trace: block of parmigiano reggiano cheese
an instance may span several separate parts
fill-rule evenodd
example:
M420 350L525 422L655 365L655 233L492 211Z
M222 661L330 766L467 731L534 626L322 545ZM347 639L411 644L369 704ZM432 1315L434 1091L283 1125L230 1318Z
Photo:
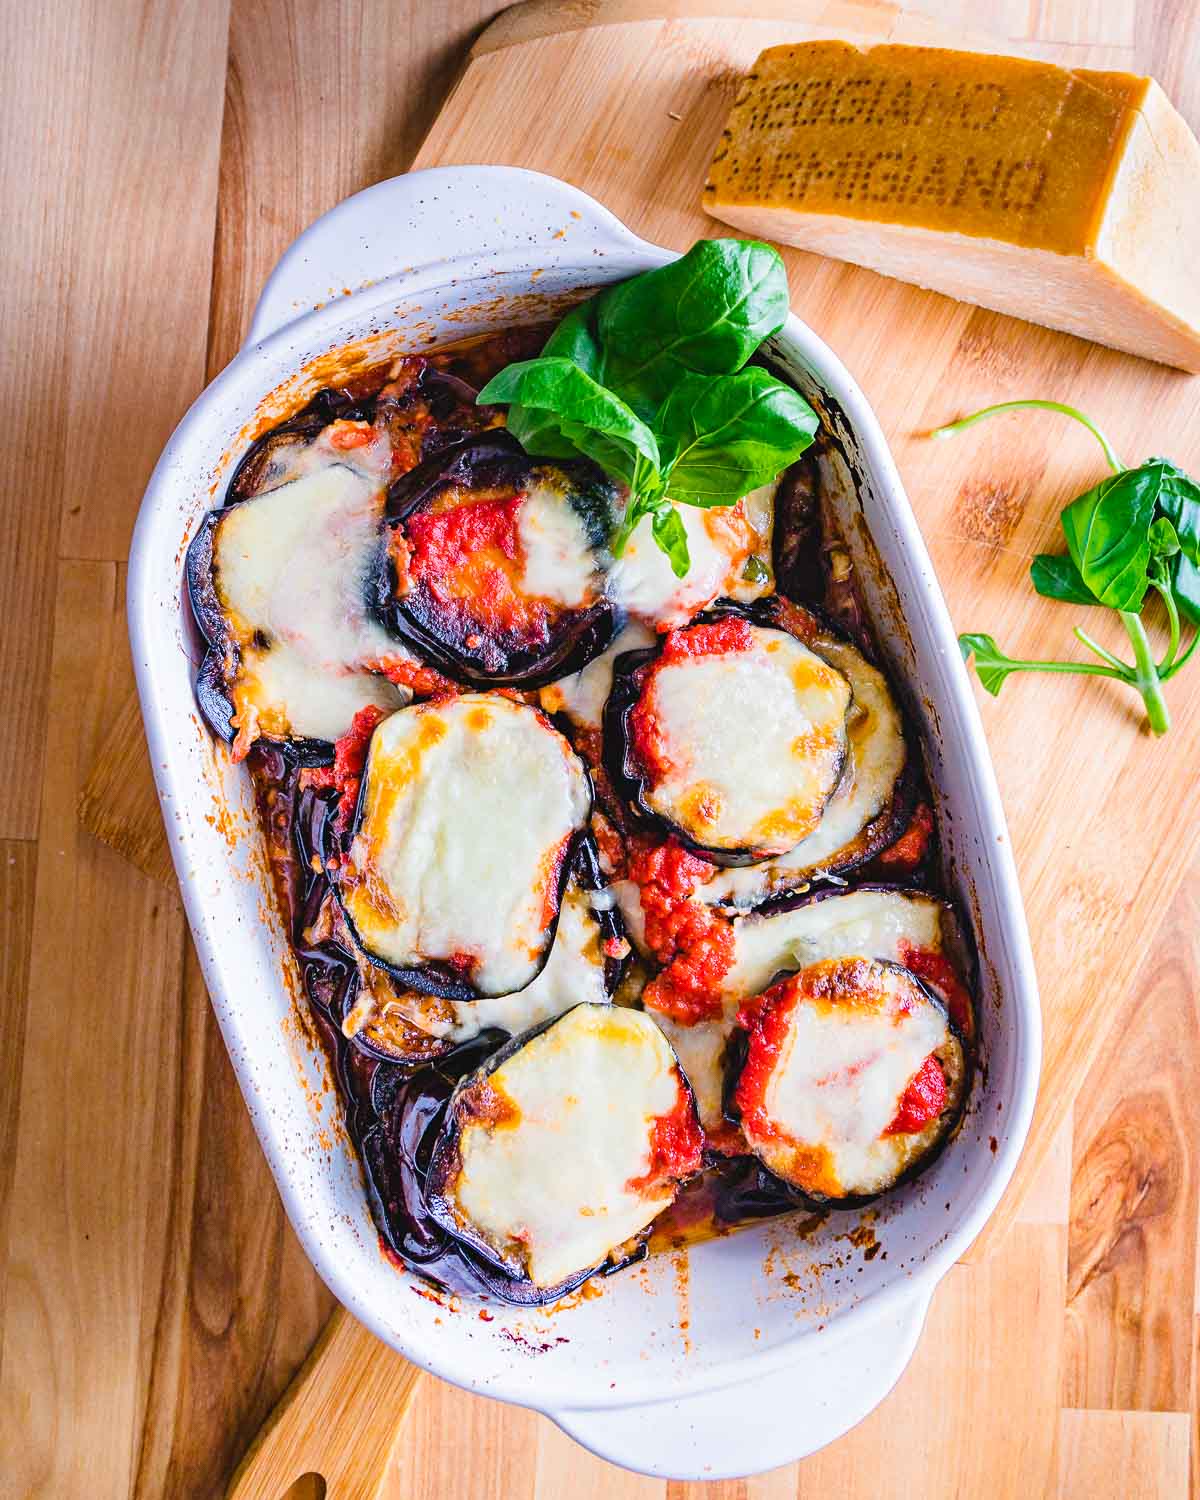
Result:
M708 213L741 230L860 264L893 277L1189 370L1200 371L1200 144L1154 80L1121 73L1065 69L1033 60L922 47L881 45L864 48L832 40L770 48L742 83L710 171L703 200Z

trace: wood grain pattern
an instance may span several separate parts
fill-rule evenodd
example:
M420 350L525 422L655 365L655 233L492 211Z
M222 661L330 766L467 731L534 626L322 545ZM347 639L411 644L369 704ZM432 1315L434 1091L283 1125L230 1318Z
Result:
M1190 884L1180 892L1158 939L1159 951L1170 958L1149 961L1129 997L1131 1015L1153 1017L1153 1025L1115 1026L1090 1077L1097 1087L1084 1093L1076 1107L1063 1406L1185 1412L1191 1401L1193 1331L1179 1310L1195 1280L1199 1192L1195 1151L1200 1140L1200 1104L1192 1063L1200 1052L1200 899Z
M241 1463L229 1487L229 1500L275 1500L309 1475L317 1475L339 1500L377 1500L387 1479L390 1461L401 1431L403 1417L422 1372L379 1341L341 1307L332 1316L309 1357ZM380 1415L364 1422L364 1413Z
M0 841L0 1058L0 1361L2 1357L8 1261L8 1232L10 1199L15 1160L19 1097L27 1020L28 974L32 937L37 845L28 842Z
M23 464L9 467L0 515L0 619L23 622L0 639L0 745L7 753L0 816L0 1396L0 1492L22 1497L215 1497L318 1336L331 1303L289 1231L227 1061L173 896L76 830L75 804L130 691L119 596L127 527L160 440L199 384L235 352L264 272L298 230L339 197L408 164L473 36L496 7L487 0L236 0L198 8L179 0L50 0L9 28L0 57L0 172L11 274L0 395ZM1200 1479L1194 1419L1198 1373L1195 1109L1187 1083L1199 1070L1195 897L1165 902L1163 878L1130 879L1145 810L1160 794L1155 762L1122 706L1086 692L1054 699L1054 721L1088 725L1107 769L1005 728L1015 683L988 718L1012 816L1025 829L1044 795L1075 811L1096 795L1091 827L1067 830L1070 881L1056 885L1053 828L1022 857L1031 907L1064 895L1060 925L1038 947L1048 1007L1060 1001L1064 967L1090 930L1116 922L1152 955L1081 970L1080 990L1131 997L1122 1033L1109 1044L1087 1031L1078 1045L1098 1051L1070 1128L1051 1130L1010 1238L985 1265L958 1267L937 1295L916 1360L870 1421L810 1462L734 1485L676 1486L629 1476L584 1453L542 1418L422 1380L383 1493L398 1500L773 1500L964 1495L1176 1500ZM1054 427L1021 429L1019 474L1006 431L934 447L915 435L959 405L1019 392L1033 370L1045 395L1115 380L1131 363L921 294L901 313L875 278L809 260L793 267L793 296L814 323L853 296L857 322L839 350L868 381L948 580L1014 648L1045 628L1006 608L1060 501L1095 460L1083 439ZM925 1L941 24L981 26L1039 53L1152 68L1193 122L1200 118L1200 7L1154 0ZM680 21L645 24L643 57L617 72L623 110L636 97L653 135L674 110L671 143L651 150L633 203L611 202L647 227L660 204L672 243L691 238L672 153L702 162L696 119L716 118L727 89L728 46ZM587 120L592 52L573 38L561 145L576 181L640 166L611 105ZM1181 385L1138 366L1138 401L1096 409L1131 455L1161 445L1194 464L1200 424L1180 425ZM950 338L953 354L939 366L905 365L899 326ZM1170 885L1188 829L1180 826L1155 841ZM464 151L475 128L460 89L446 127ZM746 0L745 12L798 14L802 1ZM558 13L591 20L612 0L575 0ZM501 114L510 141L523 129L511 91ZM753 55L763 23L744 19L739 44ZM651 52L670 61L678 85L657 83ZM102 412L124 447L103 450ZM1095 839L1114 841L1095 881ZM1195 762L1194 744L1181 733L1168 747Z
M89 770L78 799L77 812L79 823L95 838L107 844L140 871L170 888L177 884L152 773L136 689L129 690Z

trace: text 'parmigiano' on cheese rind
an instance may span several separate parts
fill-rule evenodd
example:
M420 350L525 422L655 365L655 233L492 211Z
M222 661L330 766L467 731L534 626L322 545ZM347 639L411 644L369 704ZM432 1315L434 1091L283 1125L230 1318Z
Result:
M965 300L1193 371L1200 370L1200 280L1194 269L1194 226L1200 222L1200 144L1154 80L1122 73L1067 69L1029 59L887 44L863 49L829 40L764 51L742 84L710 170L703 198L707 212L741 230L832 256Z

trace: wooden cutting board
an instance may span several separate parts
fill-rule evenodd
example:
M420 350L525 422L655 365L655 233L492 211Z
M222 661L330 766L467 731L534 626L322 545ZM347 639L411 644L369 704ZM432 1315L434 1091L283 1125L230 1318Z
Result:
M934 295L838 262L786 249L793 308L841 356L869 397L891 443L958 629L990 631L1013 656L1075 655L1070 631L1080 611L1037 598L1027 580L1029 559L1036 551L1061 549L1055 520L1061 507L1105 472L1093 440L1063 419L1040 414L1006 418L942 444L922 435L942 422L991 402L1031 395L1071 401L1100 422L1127 463L1162 451L1193 471L1200 470L1200 379ZM929 21L873 4L790 5L784 0L593 0L573 6L536 3L511 10L484 34L414 163L416 167L487 162L534 168L564 178L596 197L641 236L682 251L700 236L730 233L700 210L700 189L738 79L765 46L825 36L927 42L956 40ZM1200 750L1200 662L1169 684L1174 729L1157 741L1142 729L1140 700L1118 686L1068 678L1012 678L998 701L979 695L1015 847L1038 968L1046 1026L1045 1062L1037 1118L1018 1178L973 1256L985 1252L1002 1233L1072 1101L1112 1020L1124 1010L1138 966L1200 840L1195 798ZM1127 49L1051 44L1037 47L1038 56L1081 66L1139 66ZM1196 127L1198 99L1175 98ZM1120 651L1121 627L1103 643ZM788 19L799 9L820 21Z

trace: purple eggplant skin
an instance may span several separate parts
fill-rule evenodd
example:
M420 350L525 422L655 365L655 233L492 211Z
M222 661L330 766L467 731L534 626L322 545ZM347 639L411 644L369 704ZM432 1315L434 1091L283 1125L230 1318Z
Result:
M342 899L337 876L337 865L350 847L361 823L368 788L369 762L368 771L361 778L356 806L347 831L339 837L334 828L334 819L326 820L323 830L322 862L348 932L359 951L372 963L388 972L404 988L458 1002L470 1002L489 997L464 978L460 970L443 961L433 960L418 966L396 966L374 954L361 938ZM563 895L581 844L591 840L586 819L584 825L574 836L561 863L557 892L557 905L537 969L528 982L537 977L548 960L557 930ZM588 777L589 804L587 816L590 820L593 792ZM598 853L593 853L598 871Z
M815 1210L851 1210L868 1206L922 1174L942 1153L964 1118L972 1090L975 1064L973 1053L939 997L917 976L905 971L945 1019L949 1030L959 1044L964 1062L964 1076L959 1094L953 1105L943 1113L946 1118L939 1134L926 1150L886 1187L874 1193L831 1196L806 1192L791 1185L759 1163L761 1175L795 1206ZM723 1114L734 1125L740 1125L740 1115L734 1102L736 1086L748 1053L748 1033L738 1026L731 1036L724 1053ZM799 971L794 969L782 969L772 977L768 989ZM903 967L887 959L889 968Z
M648 804L646 778L638 766L629 729L630 717L641 696L641 671L659 656L662 644L619 655L614 662L612 685L602 716L602 751L604 767L612 784L645 829L663 831L692 852L721 867L754 865L772 857L756 849L717 849L701 844ZM690 620L684 630L730 617L741 618L756 626L785 631L807 646L818 631L831 629L814 611L775 594L748 604L723 599Z
M818 476L815 456L810 453L796 461L782 475L775 495L772 540L773 570L778 591L794 601L818 603L824 597L826 580L821 566L822 519Z
M647 1245L652 1226L641 1232L636 1250L616 1263L607 1257L550 1288L539 1288L500 1264L490 1246L459 1223L449 1193L461 1166L459 1147L461 1127L460 1099L468 1090L485 1079L540 1034L565 1018L567 1011L515 1037L488 1055L475 1071L462 1077L450 1096L431 1155L425 1182L425 1206L431 1219L447 1234L469 1248L477 1260L485 1261L527 1292L521 1300L527 1305L543 1305L559 1299L596 1275L611 1275L646 1257ZM676 1059L677 1075L695 1111L695 1096L683 1070Z
M367 588L371 611L389 633L409 645L447 677L469 686L534 688L580 670L609 645L618 624L612 604L604 597L585 609L569 612L552 628L551 639L540 646L509 646L483 635L478 648L448 639L439 629L437 615L420 585L402 597L394 561L384 545ZM440 449L393 482L387 494L386 525L402 529L406 519L430 504L450 487L510 488L515 492L527 486L537 471L552 467L588 501L586 520L593 546L603 550L610 532L616 491L603 472L586 460L536 465L514 437L501 427L466 437Z

